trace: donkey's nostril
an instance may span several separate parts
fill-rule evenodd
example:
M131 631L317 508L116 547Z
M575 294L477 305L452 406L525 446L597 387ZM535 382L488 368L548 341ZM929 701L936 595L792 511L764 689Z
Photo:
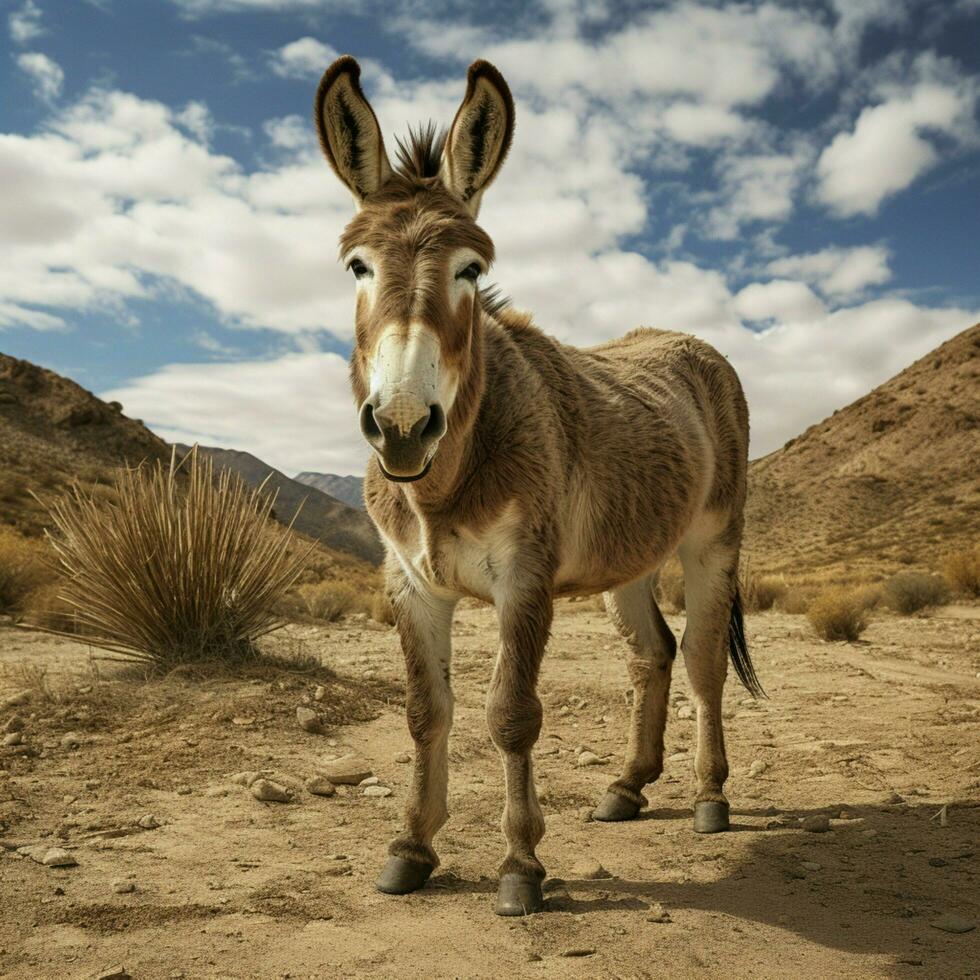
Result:
M360 413L360 426L363 434L369 440L381 438L382 433L380 427L375 417L374 406L369 402L365 402Z
M442 408L439 404L433 404L430 408L430 414L425 426L420 435L421 439L424 444L433 442L441 438L446 433L446 423L445 414Z

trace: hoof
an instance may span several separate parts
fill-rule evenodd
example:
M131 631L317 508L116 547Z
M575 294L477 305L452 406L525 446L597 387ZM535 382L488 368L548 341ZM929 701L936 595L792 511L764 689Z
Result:
M389 894L405 894L413 892L421 888L427 881L433 869L431 865L418 863L393 855L389 859L378 880L376 886L379 891Z
M607 792L592 814L593 820L608 822L631 820L636 817L640 810L640 805L616 793Z
M496 909L496 914L503 916L521 916L542 911L544 905L541 884L536 878L515 874L505 874L499 881Z
M716 833L730 830L729 811L729 806L727 802L709 800L697 802L694 809L694 830L698 833Z

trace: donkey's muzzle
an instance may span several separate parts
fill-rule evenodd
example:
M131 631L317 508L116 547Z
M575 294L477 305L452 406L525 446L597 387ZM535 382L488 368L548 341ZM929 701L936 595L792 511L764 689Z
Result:
M396 481L412 481L425 475L439 441L446 432L446 420L444 411L439 404L411 406L396 397L384 405L376 407L370 399L363 404L360 415L361 430L367 441L377 452L385 476Z

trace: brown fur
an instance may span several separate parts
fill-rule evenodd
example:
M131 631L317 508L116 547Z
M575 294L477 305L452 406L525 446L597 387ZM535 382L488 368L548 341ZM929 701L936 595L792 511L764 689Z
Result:
M367 245L383 270L372 309L359 303L350 378L359 407L368 396L369 369L379 330L421 321L438 336L442 359L460 378L446 433L424 478L412 483L391 483L373 458L364 481L367 508L387 543L389 586L407 664L409 724L418 749L415 786L407 814L408 831L392 843L392 854L433 865L432 836L445 819L445 766L451 710L448 653L452 606L462 594L496 602L502 642L488 693L487 714L491 737L501 753L508 790L503 825L509 849L500 873L540 878L544 872L533 851L545 828L534 792L530 752L541 726L542 708L535 689L556 596L607 592L607 606L632 650L628 668L636 691L625 770L609 791L639 803L643 786L657 778L663 768L663 732L675 642L652 597L656 571L678 549L687 579L689 625L682 644L698 710L698 800L721 800L727 769L721 725L721 692L727 665L725 642L735 591L745 492L748 434L747 408L735 371L712 347L690 335L640 328L617 340L585 350L566 346L540 332L525 314L484 304L478 295L450 308L447 259L456 248L470 248L490 265L493 243L474 220L475 202L497 172L513 131L513 105L502 78L480 62L446 144L439 177L433 162L438 140L430 129L402 149L399 169L367 196L341 239L342 254ZM460 121L477 118L470 98L491 101L496 120L493 159L477 154L479 168L446 181L453 159L467 158L458 145Z

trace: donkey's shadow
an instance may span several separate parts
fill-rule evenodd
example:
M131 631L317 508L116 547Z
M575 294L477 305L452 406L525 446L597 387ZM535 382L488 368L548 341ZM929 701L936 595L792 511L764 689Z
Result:
M752 922L778 927L826 947L854 953L893 955L901 962L912 962L941 945L946 965L976 963L979 932L958 936L939 932L929 924L947 911L980 923L980 888L976 887L980 843L980 801L948 808L948 826L942 826L937 818L938 805L834 806L777 813L772 829L737 821L737 816L771 817L772 810L733 810L733 831L755 837L723 876L710 881L642 880L623 877L595 880L550 880L545 884L546 912L585 914L628 911L641 912L659 902L678 923L689 909L732 916L733 925L750 932ZM680 845L687 853L706 846L711 854L694 858L694 863L724 859L726 835L702 836L691 833L690 842ZM470 881L444 873L434 883L456 892L493 893L497 884L491 880ZM842 810L856 819L834 824L830 833L808 833L797 821ZM646 822L675 819L691 820L691 810L654 809L629 824L642 836ZM621 832L627 824L594 824L594 833ZM675 867L684 872L692 865Z

